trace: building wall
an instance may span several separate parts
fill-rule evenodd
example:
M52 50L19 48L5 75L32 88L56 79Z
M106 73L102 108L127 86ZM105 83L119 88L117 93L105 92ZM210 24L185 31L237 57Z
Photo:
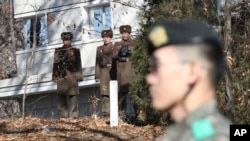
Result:
M63 32L68 31L72 32L74 37L72 45L80 48L84 81L80 82L81 92L79 99L80 107L80 112L82 116L87 115L91 115L90 105L87 101L93 94L93 90L97 91L99 83L96 83L94 79L95 67L96 48L103 44L102 39L100 36L100 31L96 32L96 27L99 24L91 25L100 16L98 11L92 13L96 15L90 15L92 10L97 7L110 6L109 16L111 21L108 26L112 29L114 33L113 42L117 41L120 37L119 28L120 25L128 24L132 26L132 35L136 35L136 32L139 27L138 15L139 11L138 5L142 4L142 0L135 1L123 0L115 2L107 0L95 0L91 1L81 0L73 0L69 1L65 0L51 0L47 1L43 0L36 1L32 0L14 0L14 17L19 20L22 19L25 25L23 31L25 42L25 48L16 52L17 68L18 76L13 78L2 80L0 80L0 98L4 98L21 97L26 92L27 96L26 111L28 115L47 117L57 117L55 93L57 86L52 80L53 55L55 48L62 47L62 42L59 35ZM38 45L35 50L34 63L31 70L31 75L28 80L27 90L25 87L26 74L32 59L32 49L28 45L31 40L27 34L31 31L28 21L38 17L43 17L44 21L44 25L41 27L46 27L45 33L43 33L44 42L41 47ZM100 17L106 16L107 16L106 13Z
M57 104L56 106L57 100L56 93L54 90L53 92L40 94L27 97L26 102L26 107L25 114L30 116L48 118L57 118L59 117L57 109ZM93 104L91 104L91 97L93 102L95 96L97 98L95 99L100 99L99 88L98 86L92 86L94 87L84 88L80 89L80 94L78 95L79 111L79 116L83 117L84 116L90 116L94 114L97 114L97 116L100 112L100 101L98 101L98 105L94 108Z

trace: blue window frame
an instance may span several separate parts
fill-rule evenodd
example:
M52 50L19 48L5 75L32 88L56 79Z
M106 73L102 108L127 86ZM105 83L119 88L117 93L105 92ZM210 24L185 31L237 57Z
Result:
M36 18L34 17L25 20L25 24L24 26L25 30L24 34L25 40L25 47L28 48L32 48L33 40L34 37L36 37L36 46L39 47L43 47L47 46L48 41L47 38L47 21L45 16L40 16L42 17L37 17L36 31L36 35L34 35L33 25L35 22Z
M90 8L90 27L92 32L91 33L90 31L91 35L97 36L100 36L102 31L102 30L111 29L111 17L110 6L98 6L100 7L96 7Z

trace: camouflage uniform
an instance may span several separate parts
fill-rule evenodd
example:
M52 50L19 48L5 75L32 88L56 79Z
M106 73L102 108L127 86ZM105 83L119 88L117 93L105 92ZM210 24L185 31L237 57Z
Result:
M102 112L103 116L109 116L110 110L110 98L109 100L110 92L109 88L110 80L110 73L112 60L113 52L113 45L111 41L109 44L105 45L105 44L101 46L97 47L96 58L95 78L96 79L100 79L100 93L102 97ZM113 35L111 30L105 30L103 31L102 32L102 37L107 36L111 38L112 38L112 34Z
M63 47L55 49L54 58L53 72L52 79L57 82L57 93L58 99L57 106L59 113L60 117L64 118L69 116L70 117L78 117L79 115L77 96L79 94L78 81L82 81L83 77L82 70L80 52L79 48L67 47Z
M167 134L156 140L159 141L197 141L195 140L202 141L229 141L229 130L230 121L225 118L221 115L217 109L215 100L211 100L203 105L193 112L187 115L186 119L183 121L172 126L171 125L166 133Z
M118 58L117 71L117 77L119 89L119 95L118 93L119 103L120 108L119 106L120 111L125 112L127 111L125 107L133 107L132 101L129 94L128 95L129 91L130 84L135 74L130 58L133 50L133 43L131 38L127 39L129 40L122 40L118 42L115 42L114 47L115 51L114 57L117 58ZM120 26L120 33L127 32L130 34L131 32L131 27L128 25L122 25L124 26Z

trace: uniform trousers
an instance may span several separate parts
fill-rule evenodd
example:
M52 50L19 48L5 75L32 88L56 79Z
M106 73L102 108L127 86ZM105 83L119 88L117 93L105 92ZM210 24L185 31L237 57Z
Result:
M57 94L57 106L60 118L77 118L79 117L78 100L78 95L67 95Z

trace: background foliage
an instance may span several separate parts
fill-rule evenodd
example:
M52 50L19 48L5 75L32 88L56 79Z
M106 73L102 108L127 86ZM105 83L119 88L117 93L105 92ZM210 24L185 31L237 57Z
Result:
M198 19L205 22L214 27L220 33L222 40L224 35L223 31L225 20L223 14L218 13L217 5L217 0L166 0L168 1L160 0L147 0L147 3L142 7L140 15L141 19L141 29L137 32L139 33L134 42L135 49L132 58L137 75L133 81L130 92L137 108L138 120L143 123L151 123L164 124L168 123L168 115L153 111L150 102L150 98L148 94L148 87L145 80L145 77L148 72L148 62L149 56L147 56L145 48L146 44L145 39L152 24L160 20L165 19L181 21L181 20L191 18ZM233 103L230 103L233 110L233 122L237 124L244 123L249 123L250 117L250 109L249 111L250 101L249 97L250 95L250 69L250 49L249 45L250 39L249 33L250 29L250 10L248 2L234 4L231 6L232 14L232 34L231 48L232 55L226 58L227 59L228 71L231 72L230 78L232 79L232 87ZM228 103L226 95L226 88L225 79L222 79L217 91L220 109L225 115L229 111L228 106L224 106Z

